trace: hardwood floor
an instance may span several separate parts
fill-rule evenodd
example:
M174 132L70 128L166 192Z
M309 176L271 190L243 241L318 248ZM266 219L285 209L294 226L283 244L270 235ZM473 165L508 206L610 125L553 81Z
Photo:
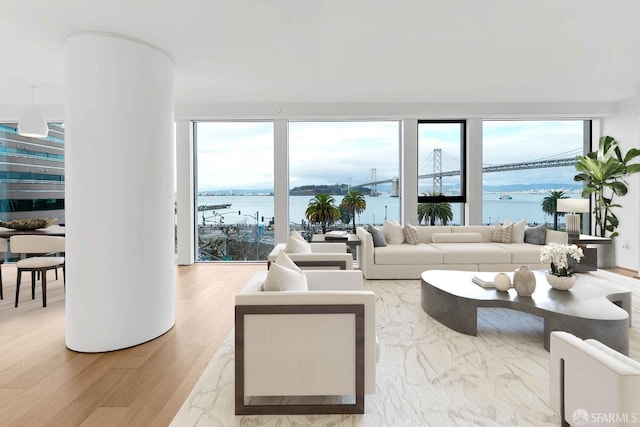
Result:
M64 291L61 278L55 281L52 271L48 275L47 307L43 309L40 286L36 285L36 298L32 301L29 277L23 277L18 308L14 308L16 266L3 264L4 300L0 301L0 425L5 426L113 426L117 425L164 426L170 422L233 324L233 298L253 272L267 268L263 264L199 264L176 267L176 322L174 327L163 336L142 345L114 352L88 354L69 351L64 345Z

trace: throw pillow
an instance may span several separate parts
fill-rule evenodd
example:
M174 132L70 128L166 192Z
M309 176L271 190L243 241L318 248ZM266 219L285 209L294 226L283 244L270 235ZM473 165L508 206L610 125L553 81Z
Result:
M394 221L385 220L382 229L385 239L387 243L395 245L404 243L404 233L401 225Z
M276 263L272 263L264 283L263 286L263 291L307 291L308 287L306 277L302 271L298 269L296 270L285 267Z
M493 232L491 241L494 242L509 244L511 243L511 238L513 230L513 224L502 226L500 224L496 224Z
M527 227L525 230L524 242L527 243L539 245L545 245L546 239L546 235L547 225L546 223L533 227Z
M522 220L516 223L514 223L505 217L504 221L504 225L513 224L513 229L511 239L511 243L524 243L524 236L526 224L526 220Z
M405 240L408 244L417 245L419 242L419 236L417 228L410 224L405 224L403 231L405 239Z
M432 241L435 243L478 243L482 242L482 235L477 232L463 232L459 233L432 233Z
M307 242L303 240L300 240L292 236L288 238L284 251L284 252L289 253L311 253L311 245Z
M366 229L371 235L373 240L374 247L383 247L387 246L387 243L384 235L383 232L378 229L372 225L368 225Z

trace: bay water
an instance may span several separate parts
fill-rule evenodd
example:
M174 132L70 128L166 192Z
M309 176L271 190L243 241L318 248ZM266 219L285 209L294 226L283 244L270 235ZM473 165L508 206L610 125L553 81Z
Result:
M203 218L209 224L218 224L221 218L224 224L268 225L274 216L274 197L269 195L226 195L224 196L198 196L197 205L232 205L227 208L197 212L197 224L203 224ZM525 219L528 224L553 223L553 217L544 213L541 206L543 200L550 193L513 193L507 194L483 193L483 224L502 223L505 218L515 222ZM382 195L375 197L365 196L367 206L365 211L357 216L356 225L369 224L382 224L385 219L393 219L399 222L400 210L400 198L386 195ZM306 223L305 212L308 204L312 197L308 196L290 196L289 216L291 224L300 224L303 219ZM461 220L461 204L453 204L452 208L454 216L451 224L459 225ZM334 196L337 205L342 200L342 196ZM570 197L579 197L579 194L571 194ZM559 222L564 223L563 219L559 217Z

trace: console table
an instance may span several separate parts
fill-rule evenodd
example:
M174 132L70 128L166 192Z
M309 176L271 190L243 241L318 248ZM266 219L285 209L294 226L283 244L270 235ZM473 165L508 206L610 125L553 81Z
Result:
M612 244L611 238L579 234L581 235L576 235L568 234L568 244L575 244L583 250L584 256L578 264L570 260L573 270L578 272L593 271L597 270L598 259L597 252L597 247L592 245Z

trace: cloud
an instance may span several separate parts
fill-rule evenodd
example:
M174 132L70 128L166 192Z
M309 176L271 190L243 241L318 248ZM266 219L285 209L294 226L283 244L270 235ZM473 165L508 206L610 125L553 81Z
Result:
M289 175L290 187L315 184L347 184L356 185L371 181L372 171L375 167L378 180L399 178L400 134L400 123L396 121L294 122L289 122ZM198 189L273 189L273 123L268 121L260 122L197 122ZM571 157L582 150L583 121L578 120L558 121L485 121L483 125L483 164L503 164L535 160L556 156ZM455 123L420 123L419 128L419 156L417 160L420 174L433 172L433 148L442 148L442 171L459 170L459 151L460 125ZM513 183L573 182L574 168L560 168L540 169L485 174L482 180L488 185L499 185ZM459 177L443 178L443 183L459 182ZM421 184L431 186L431 180L421 180Z

